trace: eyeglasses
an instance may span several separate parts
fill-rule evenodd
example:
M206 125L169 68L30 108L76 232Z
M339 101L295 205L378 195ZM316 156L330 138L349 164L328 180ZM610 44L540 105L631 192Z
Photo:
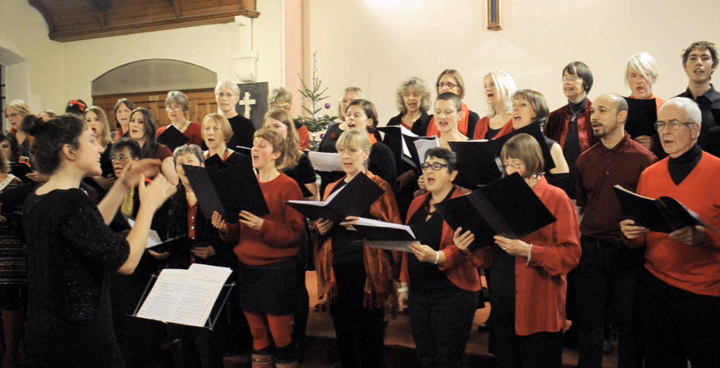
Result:
M130 156L120 155L112 155L109 157L112 162L121 161L125 161L131 158Z
M523 168L525 165L523 162L519 161L506 161L502 163L505 168L510 168L519 169Z
M451 89L452 89L459 86L451 82L444 83L446 82L441 82L437 84L437 87L440 89L444 88Z
M676 120L672 120L667 122L661 121L655 122L654 126L657 131L661 130L667 126L670 130L674 131L679 129L682 125L688 126L688 128L691 124L695 124L697 123L689 122L680 122Z
M431 168L434 171L438 171L442 169L443 168L447 168L448 166L447 164L437 163L433 163L431 164L427 163L423 163L421 166L422 170L425 171Z
M183 107L179 105L166 105L166 109L175 111L179 111L183 109Z

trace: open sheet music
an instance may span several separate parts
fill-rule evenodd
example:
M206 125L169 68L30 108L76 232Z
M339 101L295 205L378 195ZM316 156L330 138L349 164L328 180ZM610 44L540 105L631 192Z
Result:
M417 241L413 232L410 226L392 223L366 218L360 218L353 227L366 239L366 243L371 247L395 251L411 252L410 245Z
M216 301L226 281L232 272L231 268L211 266L195 263L188 269L166 269L162 270L149 294L138 311L136 317L197 327L204 327Z
M327 172L342 172L343 170L339 154L336 152L324 152L308 151L308 157L313 167L316 171Z

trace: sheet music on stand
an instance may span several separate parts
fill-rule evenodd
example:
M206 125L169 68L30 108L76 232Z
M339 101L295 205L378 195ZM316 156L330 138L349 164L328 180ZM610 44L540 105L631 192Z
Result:
M187 269L164 269L158 274L153 275L147 286L133 315L134 317L154 320L166 323L171 323L197 327L213 330L218 317L234 286L234 282L227 284L226 281L233 271L229 268L194 263ZM221 303L214 314L215 305L223 289L227 289Z

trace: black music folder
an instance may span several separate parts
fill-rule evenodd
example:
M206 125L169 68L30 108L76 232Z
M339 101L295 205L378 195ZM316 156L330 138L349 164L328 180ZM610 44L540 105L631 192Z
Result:
M429 149L435 147L439 147L439 141L437 137L419 136L401 125L385 126L376 129L385 132L385 137L384 142L393 152L396 158L400 158L409 165L418 170L424 161L425 152Z
M458 176L455 183L463 187L471 189L475 189L482 185L486 185L501 178L503 173L502 162L500 155L503 146L508 140L517 135L523 133L529 134L535 138L539 144L545 161L544 171L547 172L556 165L554 163L550 154L550 150L545 141L545 137L540 128L539 124L533 123L504 136L491 140L483 140L460 142L449 142L450 147L457 154L457 160Z
M366 213L374 202L384 194L384 190L362 173L358 173L349 183L345 184L342 188L338 189L324 201L317 201L295 200L287 201L287 204L294 208L308 218L312 220L316 220L322 218L330 220L334 222L341 222L348 216L361 216Z
M493 236L500 235L508 238L519 239L557 221L520 175L516 173L489 184L466 195L444 201L435 205L435 207L448 224L455 230L459 227L463 227L463 231L470 230L475 236L475 241L471 247L471 250L494 243Z
M260 217L270 214L261 189L251 165L245 163L237 165L231 165L221 169L215 166L205 168L193 166L182 165L203 212L209 216L215 211L219 212L226 221L230 223L238 222L238 213L244 209Z
M34 171L29 166L23 163L15 163L13 162L9 164L10 172L13 175L19 178L22 182L27 183L32 183L33 181L26 175Z
M177 147L181 146L189 141L189 138L186 136L175 127L171 123L161 135L157 137L157 142L166 145L173 152Z
M654 125L657 120L657 109L655 99L639 99L625 98L628 104L628 112L627 121L625 125L625 129L632 138L639 136L653 136L656 132Z
M619 185L615 185L614 190L621 204L624 214L635 221L636 226L643 226L652 231L665 233L669 233L687 226L694 226L698 225L708 228L713 228L708 225L693 211L687 208L680 202L672 198L664 196L654 199L637 194Z

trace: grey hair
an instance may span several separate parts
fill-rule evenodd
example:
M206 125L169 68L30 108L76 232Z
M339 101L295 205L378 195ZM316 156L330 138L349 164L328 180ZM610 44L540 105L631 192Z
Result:
M200 147L194 144L185 144L178 147L174 150L173 154L173 158L176 162L180 156L190 153L196 156L201 164L205 162L205 157Z
M223 88L231 89L230 90L237 96L239 96L240 92L240 90L237 84L229 80L222 80L217 83L214 92L217 97Z
M165 105L168 106L173 103L177 104L182 106L184 112L189 110L189 100L186 94L180 91L168 91L167 97L165 101Z
M659 69L655 58L647 52L639 52L634 54L633 54L627 64L625 79L627 85L628 83L628 76L632 69L648 80L654 82L659 74Z
M666 101L660 109L658 113L659 115L667 106L674 105L679 106L683 108L687 117L690 121L687 122L698 124L698 129L702 122L702 114L700 109L697 103L693 100L689 98L685 97L675 97Z
M430 108L431 99L430 101L431 92L426 83L423 79L416 77L411 77L402 81L396 91L396 104L398 109L403 115L408 112L404 103L403 96L408 89L412 89L421 95L420 108L423 111L428 111Z

